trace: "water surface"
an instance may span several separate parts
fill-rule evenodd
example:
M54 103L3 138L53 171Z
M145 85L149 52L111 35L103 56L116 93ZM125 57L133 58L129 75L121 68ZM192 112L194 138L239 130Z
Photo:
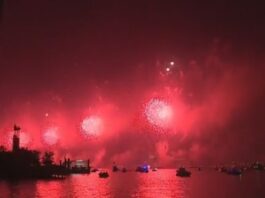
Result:
M106 179L99 178L97 173L93 173L89 175L72 175L63 180L38 180L20 181L16 182L12 181L0 181L0 198L14 198L47 197L51 198L66 197L72 198L85 197L113 197L124 198L128 197L161 198L173 197L178 198L265 198L265 172L258 172L254 171L246 172L242 177L236 176L231 176L221 173L213 171L193 171L191 178L181 178L175 176L175 170L171 169L163 169L156 172L144 173L131 172L123 173L110 173L110 177Z

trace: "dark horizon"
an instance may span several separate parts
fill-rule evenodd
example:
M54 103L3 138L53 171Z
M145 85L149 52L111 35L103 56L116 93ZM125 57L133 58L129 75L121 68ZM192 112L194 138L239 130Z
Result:
M261 3L253 2L208 1L204 3L188 1L121 1L111 2L91 0L87 1L62 1L58 0L48 1L2 1L0 3L0 131L0 145L9 146L13 123L21 126L24 138L24 146L43 151L48 149L54 150L59 157L66 155L75 158L84 158L88 156L98 165L111 164L114 160L123 164L149 162L172 167L181 160L197 162L248 161L265 160L264 149L265 127L263 119L265 114L264 48L265 44L264 7ZM150 115L148 108L152 100L173 112L165 114L172 120L157 120L156 115ZM93 126L92 130L82 126L87 118L86 126Z

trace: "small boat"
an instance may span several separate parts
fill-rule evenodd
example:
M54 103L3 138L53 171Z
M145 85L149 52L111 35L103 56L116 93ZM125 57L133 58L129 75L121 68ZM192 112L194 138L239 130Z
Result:
M191 172L182 167L178 169L176 173L176 176L185 177L190 177L191 176Z
M157 171L157 168L153 168L152 171Z
M226 172L227 172L227 168L225 167L220 167L218 170L218 171L223 173Z
M147 173L149 172L149 170L148 166L139 166L136 168L136 172Z
M260 170L265 170L265 165L264 165L257 161L258 162L256 162L252 165L252 169L262 171Z
M114 172L117 172L121 170L117 167L119 166L114 165L112 168L113 173Z
M241 175L242 174L242 170L240 168L234 167L232 168L228 168L226 171L227 174L232 175Z
M96 168L94 168L90 170L92 171L90 172L96 172L100 170Z
M99 175L100 178L105 178L109 177L109 173L107 172L100 172Z

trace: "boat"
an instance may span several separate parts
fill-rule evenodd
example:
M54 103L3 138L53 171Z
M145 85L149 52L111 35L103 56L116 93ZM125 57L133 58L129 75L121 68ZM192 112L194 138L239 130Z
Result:
M223 173L226 172L227 172L227 168L225 167L220 167L218 170L218 171Z
M96 168L92 168L91 171L92 172L96 172L100 170Z
M143 165L145 166L139 166L136 168L136 172L147 173L149 172L149 169L147 165Z
M100 172L99 175L100 178L105 178L109 177L109 173L107 172Z
M236 167L231 167L233 168L228 168L226 171L227 174L232 175L241 175L242 174L242 170L241 169Z
M113 165L112 170L113 172L117 172L121 170L117 167L119 166Z
M257 161L258 162L256 162L252 165L252 169L260 171L265 170L265 165L264 165Z
M176 176L185 177L190 177L191 176L191 172L187 170L183 167L179 168L176 172Z

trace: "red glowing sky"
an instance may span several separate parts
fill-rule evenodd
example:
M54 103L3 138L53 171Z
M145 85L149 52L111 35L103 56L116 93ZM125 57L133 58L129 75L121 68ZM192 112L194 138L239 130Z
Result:
M95 165L110 164L113 160L123 164L148 162L162 166L173 166L177 163L185 161L197 161L201 162L258 159L264 159L264 145L261 140L265 138L263 120L265 111L264 106L264 50L261 46L264 32L260 25L262 12L258 10L252 11L251 5L231 6L220 3L207 10L204 5L183 3L178 5L172 2L163 4L146 2L130 4L123 3L110 5L98 3L79 1L69 4L61 1L47 2L43 1L13 2L4 2L2 10L1 26L0 111L0 143L8 146L13 123L21 125L23 134L27 134L23 144L30 148L43 150L54 150L58 156L69 156L75 158L90 158ZM226 17L220 14L227 7ZM242 13L241 18L237 18L237 12ZM215 17L216 21L210 21Z

